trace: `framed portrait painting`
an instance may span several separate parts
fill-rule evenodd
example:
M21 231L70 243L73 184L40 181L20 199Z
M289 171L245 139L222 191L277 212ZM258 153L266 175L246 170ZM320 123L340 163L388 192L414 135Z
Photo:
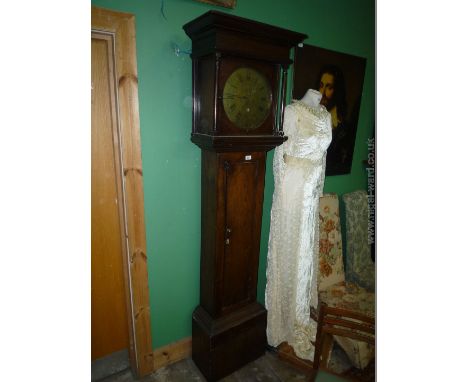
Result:
M295 47L293 90L293 99L301 99L309 88L319 90L322 94L321 104L325 106L331 115L332 123L332 141L327 151L326 175L338 175L350 173L352 162L364 79L366 60L367 59L304 44L303 47Z

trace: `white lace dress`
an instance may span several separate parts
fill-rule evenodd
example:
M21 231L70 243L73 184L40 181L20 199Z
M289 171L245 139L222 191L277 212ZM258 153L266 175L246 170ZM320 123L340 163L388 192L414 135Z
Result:
M276 148L273 161L274 189L268 250L266 305L268 311L267 328L268 343L272 346L277 346L285 340L294 348L295 352L300 358L313 360L314 349L310 341L315 341L316 323L310 319L310 305L317 307L317 267L319 234L318 229L318 212L319 198L322 194L325 174L326 151L332 139L331 118L323 105L313 109L300 101L294 101L285 108L283 131L288 138L284 144Z

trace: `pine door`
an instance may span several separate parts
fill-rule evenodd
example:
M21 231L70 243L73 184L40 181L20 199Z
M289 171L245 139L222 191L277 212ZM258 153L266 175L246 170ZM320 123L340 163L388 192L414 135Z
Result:
M119 139L114 51L112 35L103 33L92 33L92 184L92 231L91 235L92 247L92 278L91 282L92 302L91 312L92 316L92 360L129 348L129 330L127 321L124 261L126 248L123 205L122 167L120 157L121 153Z

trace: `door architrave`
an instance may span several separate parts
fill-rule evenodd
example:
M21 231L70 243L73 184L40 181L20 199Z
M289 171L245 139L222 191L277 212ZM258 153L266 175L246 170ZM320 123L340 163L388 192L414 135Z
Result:
M153 372L153 357L149 297L145 228L140 129L139 120L138 83L136 57L135 26L135 18L133 14L118 12L92 6L91 13L91 27L93 32L102 32L112 34L114 39L115 59L115 71L120 129L120 144L123 173L123 187L125 215L127 238L127 249L123 255L123 262L125 278L127 317L129 325L129 349L130 363L133 371L139 378Z

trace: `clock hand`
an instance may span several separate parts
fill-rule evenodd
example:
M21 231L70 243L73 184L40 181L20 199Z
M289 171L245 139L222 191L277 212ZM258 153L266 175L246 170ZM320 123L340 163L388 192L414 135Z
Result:
M235 94L226 93L226 96L221 97L224 98L234 98L247 99L247 96L242 96Z

